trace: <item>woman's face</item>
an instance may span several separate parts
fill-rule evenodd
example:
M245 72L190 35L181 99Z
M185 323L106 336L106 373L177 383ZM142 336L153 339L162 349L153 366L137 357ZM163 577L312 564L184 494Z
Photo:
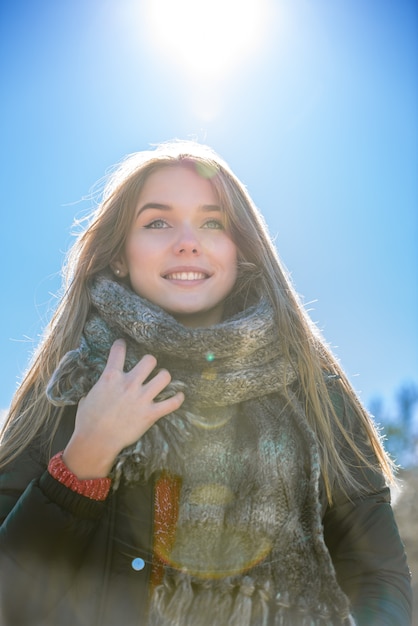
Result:
M129 276L131 286L135 292L163 308L185 326L202 327L213 325L221 320L224 301L231 291L237 279L237 249L227 230L225 216L209 181L199 176L191 166L177 165L163 167L149 175L139 196L135 212L135 218L127 237L123 257L113 265L120 270L120 276Z

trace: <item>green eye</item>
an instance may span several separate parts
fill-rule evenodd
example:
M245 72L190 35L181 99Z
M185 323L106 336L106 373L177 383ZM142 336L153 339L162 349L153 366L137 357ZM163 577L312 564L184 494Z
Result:
M158 229L167 228L169 227L167 223L162 219L155 219L148 224L144 226L144 228L151 229Z
M203 226L204 228L213 229L219 229L223 230L224 228L223 222L217 219L210 219L205 222Z

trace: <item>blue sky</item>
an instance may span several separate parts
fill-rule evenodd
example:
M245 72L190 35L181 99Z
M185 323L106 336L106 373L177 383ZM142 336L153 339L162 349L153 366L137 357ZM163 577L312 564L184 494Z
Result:
M366 405L377 395L391 404L399 387L406 381L418 381L418 215L418 3L406 0L258 0L268 12L260 22L259 39L247 51L241 46L252 34L243 14L250 0L232 1L201 3L201 12L193 17L179 1L178 15L170 17L171 30L159 37L146 11L148 0L19 0L1 4L0 14L2 223L1 240L2 293L0 351L0 409L8 404L55 301L53 296L59 289L59 270L70 243L73 220L91 207L91 188L110 166L129 153L174 137L194 138L212 145L240 176L264 214L280 254L306 304ZM173 45L176 39L186 42L190 32L198 35L180 60ZM207 51L224 61L212 74L206 71ZM236 34L248 33L236 55L227 62ZM226 20L228 2L240 7L229 26ZM164 23L165 12L160 8L159 23ZM224 51L221 46L225 36L230 45Z

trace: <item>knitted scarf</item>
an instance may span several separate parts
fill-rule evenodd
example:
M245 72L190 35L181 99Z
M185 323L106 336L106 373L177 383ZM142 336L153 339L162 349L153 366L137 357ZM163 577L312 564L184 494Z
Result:
M332 562L323 538L319 496L320 465L317 443L300 404L290 387L296 378L295 369L285 361L271 306L265 300L210 328L186 328L161 309L139 296L104 273L93 281L90 289L92 308L79 347L65 355L46 389L50 401L57 405L76 404L96 382L104 368L112 342L121 336L127 341L126 371L132 368L144 354L151 353L172 374L172 381L157 400L183 389L187 398L179 410L158 420L137 443L120 452L112 472L116 490L123 479L127 483L165 474L174 478L180 486L173 531L168 529L153 541L156 556L164 565L164 580L153 592L149 617L149 626L342 626L353 624L347 599L339 587Z

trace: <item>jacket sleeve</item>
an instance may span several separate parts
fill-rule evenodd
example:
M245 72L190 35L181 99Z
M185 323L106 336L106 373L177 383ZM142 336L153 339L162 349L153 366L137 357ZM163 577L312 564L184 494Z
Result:
M411 626L411 594L410 575L403 547L390 503L389 489L385 488L362 498L346 502L332 507L327 510L324 517L324 537L332 558L340 585L350 599L357 626Z
M390 492L381 473L365 467L359 467L358 459L347 459L354 469L356 479L364 487L361 493L347 495L337 491L334 495L333 505L326 508L323 518L324 538L333 561L339 583L351 602L353 615L358 626L411 626L412 601L411 580L403 544L401 540L391 505ZM353 435L363 452L376 464L371 448L366 442L364 434L354 426ZM337 408L341 411L341 402Z
M46 460L42 461L40 448L35 446L28 449L18 458L7 466L0 475L0 621L2 625L43 623L43 618L63 597L71 585L83 560L84 555L106 507L106 502L98 502L75 493L51 477L46 468Z

